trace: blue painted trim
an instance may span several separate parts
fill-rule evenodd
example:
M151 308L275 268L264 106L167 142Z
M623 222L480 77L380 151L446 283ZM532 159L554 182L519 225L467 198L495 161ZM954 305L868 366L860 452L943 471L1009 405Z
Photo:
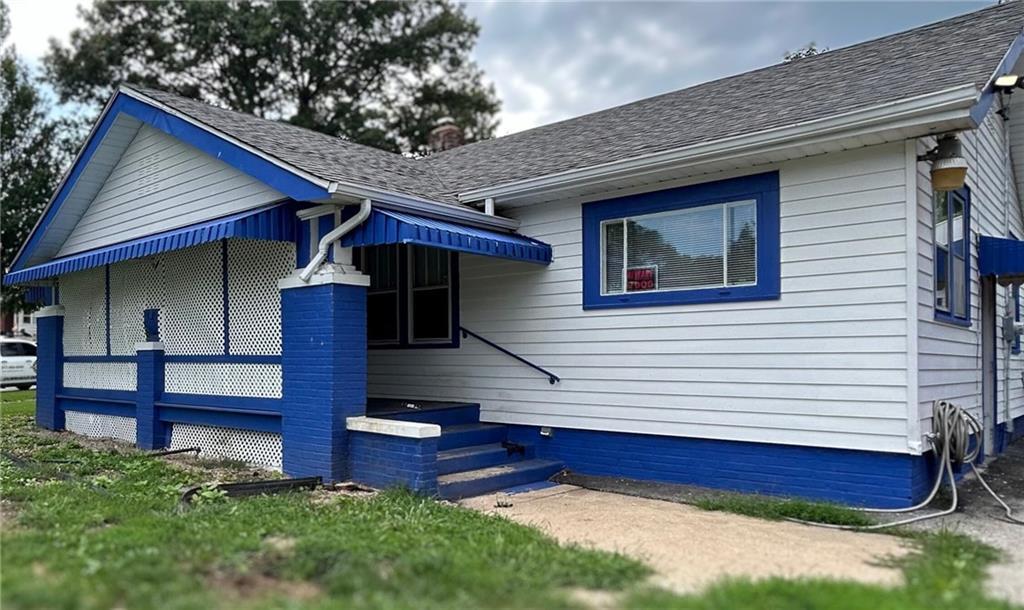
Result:
M115 120L119 113L127 114L201 150L205 153L228 164L296 200L307 201L325 198L330 196L326 189L292 171L284 169L206 130L161 110L155 106L118 92L85 145L80 155L46 209L41 220L32 233L11 267L12 271L22 270L73 188Z
M54 287L34 286L30 286L25 289L25 301L29 303L35 303L43 305L50 305L54 304Z
M229 323L229 303L228 260L228 245L226 239L221 239L221 269L222 291L222 316L223 352L225 355L230 354Z
M513 233L503 233L414 215L387 209L375 208L367 220L341 240L342 246L353 247L393 244L414 244L467 253L504 258L545 265L552 261L552 247L543 242ZM355 213L346 211L347 217Z
M318 225L318 236L321 239L331 231L334 229L334 214L328 214L316 218ZM334 259L333 246L328 251L327 262L334 263Z
M995 78L1010 73L1024 50L1024 34L1018 34L1008 49L990 81L985 87L977 102L971 107L970 117L975 126L981 125L989 112L996 96L994 85Z
M105 312L105 345L106 353L109 357L111 354L111 339L110 316L111 307L110 306L110 264L104 266Z
M157 402L159 421L171 423L184 423L277 433L281 433L281 417L277 414L268 414L256 411L234 411L222 409L206 409L195 406L183 406L171 403Z
M279 414L281 409L281 399L269 398L242 397L196 394L171 393L164 392L157 404L166 404L181 407L190 407L237 412L244 412L265 415Z
M310 261L310 248L311 236L310 234L311 220L300 220L296 240L296 269L303 269Z
M294 241L297 220L291 202L283 202L184 227L62 258L5 275L3 281L5 285L22 283L98 266L184 248L227 238L240 238L282 241Z
M135 391L81 388L62 388L58 396L64 398L71 398L85 400L92 400L126 404L134 404L135 400Z
M945 203L947 207L947 218L952 218L950 201L954 195L961 197L964 203L962 247L966 247L966 251L961 253L964 267L964 286L960 288L963 292L966 306L964 317L953 314L954 304L950 303L950 312L939 310L934 304L934 276L938 274L939 258L937 254L938 247L934 240L934 229L933 233L933 257L936 267L933 276L933 298L934 320L939 322L962 327L971 327L971 311L972 307L971 296L971 246L972 241L971 226L971 215L972 211L971 198L971 191L969 187L965 186L954 191L950 191ZM956 243L950 243L947 265L952 265L956 255ZM953 292L958 287L951 281L954 276L950 275L946 282L950 285L949 293L952 301ZM935 202L933 193L933 220Z
M696 485L753 493L799 497L875 507L907 507L928 492L931 456L815 447L561 428L554 428L548 437L541 437L537 426L510 425L508 432L509 440L533 446L537 458L562 462L569 470L577 473Z
M779 195L779 176L777 171L588 203L582 206L583 226L583 309L594 309L778 299L780 294L781 281ZM737 201L754 198L757 202L757 284L752 286L684 290L660 292L639 292L611 295L601 295L601 223L607 220Z
M134 392L124 392L97 390L88 391L79 389L71 390L66 389L56 395L58 407L64 411L76 411L135 418L135 407Z

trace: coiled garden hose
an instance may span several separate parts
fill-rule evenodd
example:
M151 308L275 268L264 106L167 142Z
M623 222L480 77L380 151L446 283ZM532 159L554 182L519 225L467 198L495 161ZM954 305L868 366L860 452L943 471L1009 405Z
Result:
M959 499L954 472L954 465L968 464L984 488L1005 510L1005 521L1024 526L1024 521L1013 516L1013 511L990 487L974 464L980 451L980 440L983 429L975 417L962 408L948 401L940 401L935 404L933 415L933 433L928 438L938 458L939 467L935 482L928 496L921 502L911 507L891 509L858 508L854 510L872 513L900 513L911 512L924 508L933 501L942 485L943 478L948 478L951 489L952 500L949 508L936 512L895 521L867 526L852 526L821 523L797 519L787 520L826 528L863 531L875 530L909 524L952 514L957 508ZM972 448L971 437L977 438Z

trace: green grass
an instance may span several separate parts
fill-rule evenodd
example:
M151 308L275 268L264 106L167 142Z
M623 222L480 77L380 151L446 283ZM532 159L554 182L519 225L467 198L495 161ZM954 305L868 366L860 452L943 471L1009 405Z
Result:
M3 608L96 609L287 608L297 610L339 608L558 608L572 606L571 588L618 591L616 601L623 608L863 610L992 610L1010 607L982 596L983 571L995 552L963 536L946 533L916 537L920 552L898 561L907 582L897 589L825 580L724 581L698 595L681 596L644 586L647 568L619 555L561 546L533 528L394 491L370 499L302 494L232 499L206 493L191 510L176 507L182 486L201 483L213 476L245 477L247 469L184 470L134 451L98 451L77 445L71 438L37 433L30 424L32 393L7 392L0 399L3 451L19 460L0 459L0 493L3 499L3 528L0 532L0 604ZM738 496L705 502L703 507L771 519L796 518L848 524L865 524L864 515L833 505Z
M186 512L176 508L181 486L199 483L203 479L136 452L98 452L32 432L28 417L5 414L3 451L34 460L72 460L66 463L36 462L17 464L0 458L0 490L5 502L18 516L3 526L0 571L2 608L158 608L279 607L288 599L291 608L389 608L562 607L570 605L567 591L572 588L620 589L645 577L648 568L622 556L560 545L533 528L395 491L371 499L344 497L316 502L307 493L239 499L210 498Z
M34 413L35 403L35 390L25 390L23 391L8 391L0 392L0 416L13 415L30 415Z
M834 504L791 499L780 499L761 496L735 494L697 500L694 504L705 510L729 512L771 520L795 519L820 523L851 526L869 526L875 522L862 512Z
M716 585L699 595L679 596L658 590L646 590L633 593L624 600L624 607L636 609L696 610L883 610L1008 610L1014 606L986 597L982 590L985 568L997 557L992 549L965 536L948 532L942 532L919 537L920 551L897 562L904 575L905 583L902 587L892 588L818 579L783 580L773 579L754 583L742 580L725 581Z

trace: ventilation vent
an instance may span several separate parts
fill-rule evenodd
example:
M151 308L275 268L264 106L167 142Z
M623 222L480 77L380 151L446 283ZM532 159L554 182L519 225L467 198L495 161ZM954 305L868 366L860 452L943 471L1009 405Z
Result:
M176 423L171 426L170 449L183 449L197 447L201 450L199 457L205 459L224 458L241 461L252 465L280 471L282 464L282 443L280 434L264 432L218 427Z
M73 411L65 411L65 430L85 436L96 438L106 438L123 441L134 445L136 441L136 422L135 418Z

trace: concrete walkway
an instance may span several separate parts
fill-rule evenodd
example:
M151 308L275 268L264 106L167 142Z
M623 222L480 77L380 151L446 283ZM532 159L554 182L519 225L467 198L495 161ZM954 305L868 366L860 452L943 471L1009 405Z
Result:
M465 506L537 527L560 541L624 553L646 562L656 573L652 583L683 593L695 592L722 578L821 577L887 585L899 585L902 577L899 570L878 564L887 558L901 556L911 550L902 539L890 536L823 529L786 522L774 522L721 512L711 512L682 504L585 489L568 485L512 495L492 494L460 501Z

